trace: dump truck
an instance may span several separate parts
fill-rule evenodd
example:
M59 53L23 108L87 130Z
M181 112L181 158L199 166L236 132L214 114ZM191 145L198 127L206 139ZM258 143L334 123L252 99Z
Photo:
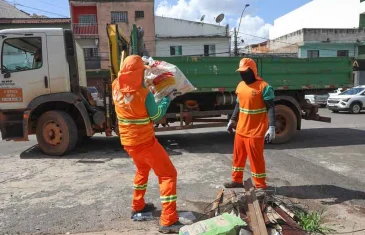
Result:
M119 135L117 119L112 99L111 84L117 77L121 62L130 54L145 55L140 45L143 39L141 29L134 24L131 35L124 36L115 24L107 24L107 30L109 39L110 71L105 72L103 99L103 104L96 104L87 88L87 76L93 75L86 71L82 49L74 38L72 31L58 28L18 29L0 30L1 73L0 78L0 127L2 139L9 141L28 141L30 135L35 135L42 151L47 155L61 156L73 151L83 139L91 137L97 133L103 133L107 136ZM276 129L277 135L275 143L285 143L292 139L296 131L301 129L302 119L326 122L330 122L331 118L318 116L318 106L310 104L304 98L306 93L316 92L316 94L325 93L340 87L350 87L352 79L352 64L350 58L327 58L307 59L285 58L253 58L257 62L259 75L275 88ZM153 58L157 60L163 60L175 65L182 71L196 88L196 91L181 96L173 100L164 118L155 124L156 131L166 131L226 126L234 108L236 99L235 88L241 79L235 71L241 58L192 55L188 56L161 58Z

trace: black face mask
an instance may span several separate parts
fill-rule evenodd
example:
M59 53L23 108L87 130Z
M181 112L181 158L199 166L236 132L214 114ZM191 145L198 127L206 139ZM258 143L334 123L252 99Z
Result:
M248 71L242 72L240 73L241 79L247 84L251 84L255 82L256 80L255 76L252 70L250 69L246 70Z

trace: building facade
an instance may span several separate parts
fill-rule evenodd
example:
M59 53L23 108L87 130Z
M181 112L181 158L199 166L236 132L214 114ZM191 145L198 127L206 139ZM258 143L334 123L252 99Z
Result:
M153 57L155 54L155 33L154 10L154 0L70 0L72 27L76 39L84 50L85 61L87 70L105 70L109 69L109 51L108 38L106 32L106 25L109 23L117 24L121 32L128 38L131 32L132 25L136 24L142 27L145 33L144 37L145 41L145 47Z
M18 9L14 6L13 6L4 0L0 0L0 18L31 18L30 14Z
M269 41L269 47L271 52L276 53L297 53L299 58L333 57L356 57L361 53L360 51L365 41L365 28L345 29L317 29L302 29Z
M269 32L269 38L272 40L306 28L319 28L323 29L348 28L350 29L359 27L360 14L365 13L365 4L363 0L312 0L312 1L300 7L295 10L284 15L275 20L273 26ZM363 21L365 24L365 17Z
M230 56L230 42L229 27L210 24L185 20L163 17L159 16L155 16L156 46L156 56L159 57L182 56L196 55L197 56Z
M343 56L350 57L357 57L365 54L365 0L312 0L312 1L293 11L275 20L274 25L270 30L270 34L269 49L271 53L297 53L298 57L303 58L328 57L339 57Z

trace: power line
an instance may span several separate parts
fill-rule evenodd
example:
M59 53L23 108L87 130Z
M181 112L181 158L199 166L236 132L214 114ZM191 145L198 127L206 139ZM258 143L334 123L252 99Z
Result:
M43 10L41 9L35 8L28 6L15 2L16 1L10 2L8 0L8 3L13 3L16 7L16 5L27 8L35 10L42 12L48 13L51 14L60 16L66 18L68 18L68 16L63 15L56 13L48 11Z
M59 6L49 2L42 0L38 0L38 1L49 4L50 5L60 8L60 9L69 10L69 9Z

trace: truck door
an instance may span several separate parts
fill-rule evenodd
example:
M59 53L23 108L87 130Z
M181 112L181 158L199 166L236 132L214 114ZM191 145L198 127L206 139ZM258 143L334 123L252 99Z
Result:
M1 63L0 86L0 110L17 110L26 109L29 103L35 98L50 93L49 82L49 76L47 50L46 34L42 33L32 33L28 35L19 35L6 34L0 39L1 47Z

